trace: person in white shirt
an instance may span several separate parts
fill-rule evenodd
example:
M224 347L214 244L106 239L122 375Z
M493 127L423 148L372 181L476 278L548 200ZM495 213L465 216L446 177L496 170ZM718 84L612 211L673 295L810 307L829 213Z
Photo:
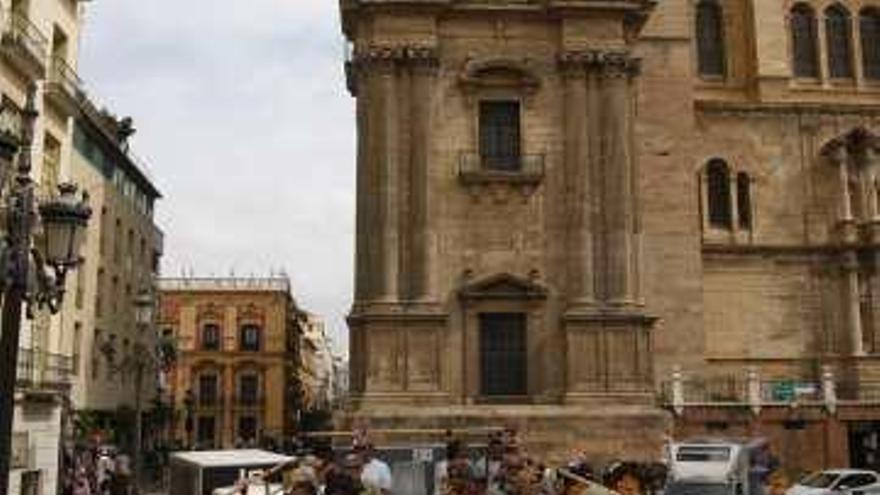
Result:
M391 495L392 491L393 481L391 471L389 465L377 457L373 444L368 442L363 446L362 451L363 456L366 462L363 467L361 474L361 481L368 494L373 495Z

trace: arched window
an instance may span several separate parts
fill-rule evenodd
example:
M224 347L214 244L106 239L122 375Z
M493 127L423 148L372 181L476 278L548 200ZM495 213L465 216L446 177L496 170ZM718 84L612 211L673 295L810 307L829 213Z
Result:
M706 166L707 193L708 201L708 214L709 224L713 227L729 229L732 228L732 220L730 188L729 171L729 167L723 160L717 159L713 159Z
M698 55L698 70L701 75L716 76L724 76L726 67L725 58L723 19L723 11L717 0L701 0L697 6L696 17L696 32Z
M743 172L739 172L736 179L737 195L737 211L739 228L743 230L752 230L751 189L751 180L748 174Z
M852 65L850 15L847 9L838 3L826 8L825 15L826 35L829 75L833 78L851 78L853 74Z
M819 77L817 44L818 40L816 18L812 8L806 4L800 3L794 6L791 11L791 27L793 70L795 77Z
M880 8L870 7L862 10L860 14L861 48L862 46L864 77L868 79L880 79Z

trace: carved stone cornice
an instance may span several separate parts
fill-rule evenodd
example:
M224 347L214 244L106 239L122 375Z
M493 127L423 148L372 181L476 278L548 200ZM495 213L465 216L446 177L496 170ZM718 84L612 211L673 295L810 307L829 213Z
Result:
M558 57L558 65L563 72L570 74L582 71L596 73L602 77L613 78L629 78L636 77L641 71L641 60L631 55L629 51L623 50L596 50L573 50L562 52Z
M367 68L377 66L381 67L408 66L427 68L437 67L439 61L436 48L430 45L412 44L371 44L366 46L356 47L353 53L352 62L357 68Z

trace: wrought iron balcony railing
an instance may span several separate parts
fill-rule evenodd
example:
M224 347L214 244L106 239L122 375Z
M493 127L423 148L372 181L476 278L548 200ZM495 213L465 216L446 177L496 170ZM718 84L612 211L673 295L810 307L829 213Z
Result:
M246 394L240 394L233 397L233 403L236 408L260 408L264 407L266 399L264 394L261 393L256 395Z
M212 394L205 394L199 395L196 399L196 404L198 408L203 409L222 408L224 403L223 394L217 393Z
M70 386L73 369L73 358L65 355L43 352L23 348L19 349L16 380L19 386L23 388L53 389L65 389Z
M22 49L41 66L45 67L49 43L48 39L40 30L37 26L33 24L25 13L20 12L13 10L6 10L4 18L3 32L2 39L4 44L8 46L13 46Z
M530 183L536 183L542 181L544 174L544 165L545 159L544 155L519 155L503 157L488 157L472 152L461 152L459 163L459 178L466 183L495 182Z
M83 83L81 79L74 69L68 64L64 57L56 56L52 56L52 62L49 77L49 82L60 88L69 96L75 98L79 97L83 91Z

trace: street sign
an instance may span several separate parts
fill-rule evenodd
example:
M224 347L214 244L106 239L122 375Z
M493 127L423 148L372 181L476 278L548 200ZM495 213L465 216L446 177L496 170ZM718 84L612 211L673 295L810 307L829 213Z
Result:
M432 463L433 461L433 450L430 448L414 448L413 451L413 462Z

